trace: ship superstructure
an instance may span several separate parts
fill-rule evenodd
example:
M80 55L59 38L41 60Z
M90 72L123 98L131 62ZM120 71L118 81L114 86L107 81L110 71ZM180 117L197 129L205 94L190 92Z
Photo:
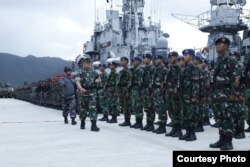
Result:
M89 54L94 61L101 61L105 62L108 58L113 57L118 57L127 56L130 60L136 55L141 55L147 53L147 52L156 53L158 48L157 43L162 45L166 45L164 48L164 53L168 53L168 44L167 40L168 34L162 32L160 23L152 23L150 16L148 19L149 24L145 25L144 13L143 11L145 4L145 0L122 0L122 13L118 10L114 10L112 7L108 10L106 10L106 18L107 22L103 23L99 21L95 21L94 33L91 37L91 40L86 42L84 45L84 53Z

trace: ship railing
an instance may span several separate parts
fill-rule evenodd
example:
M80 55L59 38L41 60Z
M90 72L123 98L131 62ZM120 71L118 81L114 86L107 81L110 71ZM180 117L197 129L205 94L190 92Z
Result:
M248 26L250 25L250 10L240 10L240 11L236 9L228 9L227 8L226 13L230 15L226 16L221 14L219 15L217 15L218 14L217 11L208 11L201 14L196 17L198 18L194 21L197 21L197 23L192 23L195 25L200 29L200 28L208 26L214 26L231 24L234 25L244 24ZM215 14L216 14L216 17L217 18L212 20L212 15Z

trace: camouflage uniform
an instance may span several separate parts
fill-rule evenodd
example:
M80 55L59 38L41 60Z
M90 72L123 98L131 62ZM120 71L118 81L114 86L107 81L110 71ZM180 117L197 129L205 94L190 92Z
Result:
M117 103L118 103L117 96L116 88L117 78L118 77L116 73L116 70L114 69L110 72L105 88L105 92L107 100L109 110L110 110L111 115L118 116L119 112L118 114L118 110Z
M166 134L166 136L169 136L178 137L182 135L181 130L181 126L183 123L183 119L182 104L180 101L180 80L181 70L180 66L176 63L177 64L171 64L170 67L169 71L167 75L166 82L166 95L168 95L166 100L169 112L172 113L172 121L173 127L170 133Z
M81 120L87 118L85 117L89 116L91 121L96 121L97 119L96 101L97 93L97 87L95 81L98 77L98 73L95 71L91 69L89 70L84 70L84 68L82 72L79 77L75 79L78 80L80 79L81 86L88 91L84 93L81 98L81 109L79 115Z
M250 53L249 53L245 56L244 60L243 73L242 72L245 82L244 81L246 89L245 92L245 100L246 110L245 115L246 121L249 127L244 131L249 132L250 132L250 70L249 72L250 64Z
M167 132L166 131L165 127L167 119L167 115L165 103L165 93L164 86L165 78L167 74L167 68L163 65L160 65L156 66L153 74L152 87L152 93L154 110L159 116L160 121L160 125L159 128L154 131L154 132L158 134L163 133ZM157 132L159 131L160 133Z
M133 127L137 129L140 128L142 128L143 110L142 95L141 88L143 73L143 71L141 67L137 67L136 70L134 67L132 75L130 91L131 95L131 103L132 111L135 115L136 119L136 122Z
M147 124L143 129L143 130L147 130L149 127L147 126L153 126L153 123L155 119L155 113L153 109L153 102L151 96L152 90L151 85L154 69L153 65L149 64L150 65L146 65L143 70L142 87L142 96L143 108L146 114L147 120Z
M100 105L101 110L103 114L103 115L107 115L109 114L108 103L107 99L105 95L105 89L104 89L108 79L108 75L106 71L105 71L101 73L100 72L99 77L101 81L99 85L98 83L98 93Z
M233 60L229 57L229 52L225 52L223 56L218 57L217 62L214 73L213 80L213 103L218 114L218 120L220 139L217 143L213 144L210 145L212 148L220 146L221 149L231 149L232 147L232 142L231 144L233 134L234 134L235 129L234 120L235 114L232 97L235 93L233 84L235 80L236 74L235 64ZM218 144L219 141L220 144Z
M181 82L181 86L183 102L183 125L186 129L186 134L182 137L178 138L181 140L185 140L189 141L196 140L194 129L197 125L199 117L198 105L199 91L199 69L192 63L188 63L185 67L182 75Z
M129 89L131 81L132 74L128 67L124 67L120 72L118 81L117 85L117 89L119 98L119 104L123 113L125 117L126 118L130 118L131 114L131 109L129 104L130 100L129 93Z
M235 121L234 119L235 125L235 133L234 137L237 139L240 139L245 138L244 128L245 124L245 116L246 108L244 104L245 102L244 97L245 89L245 85L246 84L242 83L238 86L240 87L234 87L235 91L234 107L235 117ZM237 63L236 68L236 76L239 77L241 76L242 71L243 67L239 63L235 62Z

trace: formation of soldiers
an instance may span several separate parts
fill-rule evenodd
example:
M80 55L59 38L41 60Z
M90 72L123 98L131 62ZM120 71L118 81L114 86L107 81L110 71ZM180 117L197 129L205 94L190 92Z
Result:
M124 127L128 126L135 129L139 129L176 138L180 140L191 141L197 140L196 133L204 131L203 125L210 125L209 119L212 109L216 124L214 126L218 127L219 131L219 139L216 143L210 144L210 148L219 148L222 150L229 150L233 149L232 138L240 139L245 138L244 126L246 121L250 125L249 101L250 90L248 82L249 78L250 54L245 59L244 65L240 67L240 55L236 52L232 54L229 51L230 42L228 38L223 37L216 40L216 46L218 57L213 70L208 70L208 62L199 55L196 55L194 49L184 49L181 56L176 52L172 52L168 54L168 65L164 64L164 59L162 55L153 56L150 54L143 55L143 59L135 56L132 60L132 68L128 68L129 61L127 57L121 57L120 64L114 61L107 64L103 63L99 65L100 74L93 70L90 57L84 58L81 62L82 69L74 80L71 75L72 69L65 67L66 79L62 80L61 84L64 89L64 103L63 114L65 123L68 123L67 117L69 113L72 119L72 124L76 125L74 109L76 93L80 96L80 128L85 130L85 121L88 116L91 121L91 131L97 131L101 130L97 126L97 100L100 100L100 106L103 116L99 121L105 121L108 123L117 123L117 118L121 112L124 116L124 122L118 125ZM172 128L170 132L166 133L166 124L169 116L171 119L171 124ZM135 114L135 123L131 125L131 114ZM158 128L155 127L156 114L158 117ZM116 68L120 65L122 69L118 74ZM144 112L147 124L143 125ZM110 75L107 74L106 68L110 68ZM185 129L185 134L182 133L182 129ZM250 128L248 126L247 132L250 132ZM68 87L72 91L67 91ZM74 87L75 83L77 88Z

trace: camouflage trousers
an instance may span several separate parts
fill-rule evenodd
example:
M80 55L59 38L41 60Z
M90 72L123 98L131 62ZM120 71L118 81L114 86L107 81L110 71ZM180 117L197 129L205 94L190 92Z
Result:
M111 115L118 116L119 112L118 114L118 109L117 105L118 101L114 88L111 87L107 88L106 92L106 96L103 97L107 99L107 103L108 111L109 109Z
M196 103L187 103L184 99L183 104L183 127L188 128L195 128L197 126L199 118L198 104Z
M250 125L250 89L247 89L245 92L245 104L246 108L245 115L246 121L249 127Z
M162 89L160 88L155 88L154 87L152 96L153 98L153 102L154 110L158 115L161 122L166 122L167 120L167 115L165 101L164 93Z
M127 88L128 87L119 87L118 90L119 102L119 106L123 112L124 116L126 117L130 117L131 115L131 103Z
M80 119L87 118L85 117L89 116L90 120L97 120L97 116L96 101L97 95L96 90L88 90L87 93L83 94L81 98L81 105L80 114L79 112Z
M100 108L102 112L104 115L108 115L109 114L108 101L107 96L106 98L104 89L99 89L98 92L99 97L97 98L99 98Z
M198 120L203 122L203 118L205 117L206 107L206 106L204 102L200 102L200 104L198 104L198 116L199 116Z
M182 125L183 123L183 113L182 106L179 95L174 93L168 92L166 93L168 93L168 97L167 101L168 105L168 109L169 113L173 114L172 115L171 121L174 125L178 124ZM170 114L168 115L170 116Z
M222 130L223 132L232 133L232 135L235 131L235 126L234 122L235 118L235 112L233 103L232 103L228 101L220 101L218 98L214 104L215 109L217 112L218 118L217 122L219 126L220 130Z
M142 90L141 94L142 96L143 108L146 114L146 116L148 120L153 122L155 119L155 113L153 109L153 102L151 96L151 94L149 88L145 88L145 86Z
M62 106L63 114L62 112L63 117L68 117L68 115L69 113L71 118L75 118L76 116L76 112L75 110L76 106L75 95L72 95L68 96L62 97Z
M235 112L234 110L235 114L235 118L234 123L235 123L235 127L244 127L245 123L245 118L246 108L244 104L244 102L235 102L233 105Z
M137 87L132 87L131 90L131 103L132 111L135 115L136 118L138 118L142 119L143 117L143 106L141 94L141 88Z

